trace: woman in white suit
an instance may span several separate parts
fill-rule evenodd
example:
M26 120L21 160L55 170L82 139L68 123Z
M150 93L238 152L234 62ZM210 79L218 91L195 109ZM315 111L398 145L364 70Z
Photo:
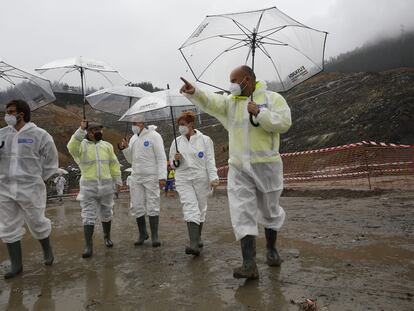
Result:
M204 247L201 241L201 232L206 218L207 204L207 197L212 188L216 188L219 184L219 180L215 163L214 146L210 138L194 128L195 124L195 116L193 112L184 112L177 119L180 135L177 139L178 152L174 140L170 148L169 158L173 159L172 165L175 169L176 189L178 192L183 209L184 219L187 224L190 241L190 246L185 249L186 254L200 255L200 247Z

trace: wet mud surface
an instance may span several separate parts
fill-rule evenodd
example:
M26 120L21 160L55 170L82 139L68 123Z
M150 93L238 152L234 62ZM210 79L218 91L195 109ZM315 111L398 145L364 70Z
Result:
M163 244L160 248L152 248L150 240L138 248L133 244L137 237L137 229L134 219L128 215L128 194L121 194L116 203L112 233L113 249L105 249L101 226L96 226L94 237L94 257L82 260L83 234L78 202L68 198L61 204L55 201L48 204L47 215L53 220L52 243L56 260L52 267L41 266L41 246L27 232L23 240L24 274L10 281L0 280L0 310L234 310L299 310L298 304L308 298L317 301L318 310L414 310L414 192L381 192L373 194L337 191L287 191L281 202L287 213L286 222L279 235L278 247L284 262L280 268L268 267L265 262L265 244L263 227L257 242L257 260L260 276L259 280L246 282L232 278L232 269L242 263L239 243L235 241L231 227L226 194L222 192L209 199L209 208L203 236L205 246L201 256L195 258L183 252L189 238L177 197L162 199L159 236ZM4 273L9 265L5 245L0 245L0 274Z

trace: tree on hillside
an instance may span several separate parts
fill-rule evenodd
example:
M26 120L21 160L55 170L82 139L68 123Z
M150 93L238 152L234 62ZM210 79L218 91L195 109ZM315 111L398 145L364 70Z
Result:
M157 87L153 86L151 82L140 82L138 83L131 83L128 85L135 87L139 87L149 92L153 92L159 91L163 90Z

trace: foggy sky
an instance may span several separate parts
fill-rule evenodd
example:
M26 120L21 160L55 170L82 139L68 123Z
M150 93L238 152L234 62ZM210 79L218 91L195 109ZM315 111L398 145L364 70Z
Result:
M399 35L403 26L405 32L414 29L414 20L411 15L414 10L414 0L281 0L277 1L263 0L250 1L244 0L225 1L221 0L157 0L148 1L130 0L74 0L70 1L56 0L0 0L0 29L1 33L0 56L14 65L29 69L33 69L53 60L81 55L105 61L115 67L129 80L135 82L148 81L164 89L167 83L177 88L181 83L177 78L182 75L191 79L178 49L207 15L227 13L259 9L275 6L293 18L311 27L329 32L326 50L326 58L351 50L367 42L383 37Z

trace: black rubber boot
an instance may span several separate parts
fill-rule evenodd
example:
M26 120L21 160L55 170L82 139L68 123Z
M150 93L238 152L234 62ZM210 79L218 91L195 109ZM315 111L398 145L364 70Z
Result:
M111 221L107 222L102 222L102 226L104 235L104 242L106 247L109 248L113 247L113 242L112 242L110 237L111 227Z
M236 278L257 279L259 276L257 266L255 261L256 253L256 241L255 236L248 235L241 239L241 247L243 259L243 265L233 270L233 277Z
M135 219L138 226L139 233L139 237L138 240L133 244L136 246L142 245L146 239L147 240L149 237L146 228L146 226L145 215Z
M271 229L265 228L266 245L267 253L266 260L267 258L267 264L270 266L280 266L283 261L280 257L276 248L277 232L277 231Z
M93 254L93 239L94 225L84 225L84 231L85 245L85 249L82 255L82 258L88 258L92 256Z
M151 233L152 245L153 247L157 247L161 246L161 242L158 239L158 232L159 216L149 216L149 218Z
M197 223L191 222L187 222L187 226L190 240L190 246L185 247L185 253L187 254L191 254L197 256L200 254L200 250L198 245L200 237L199 225Z
M7 243L7 247L11 264L11 268L9 272L7 272L4 276L5 279L9 279L14 277L18 275L23 272L22 259L21 245L20 241L16 241L18 242L11 243Z
M200 222L199 227L199 240L198 244L199 248L203 248L204 244L201 238L203 225L203 222Z
M40 240L39 241L41 245L43 252L43 264L49 266L53 264L54 258L52 250L50 243L50 239L48 236L47 238Z

